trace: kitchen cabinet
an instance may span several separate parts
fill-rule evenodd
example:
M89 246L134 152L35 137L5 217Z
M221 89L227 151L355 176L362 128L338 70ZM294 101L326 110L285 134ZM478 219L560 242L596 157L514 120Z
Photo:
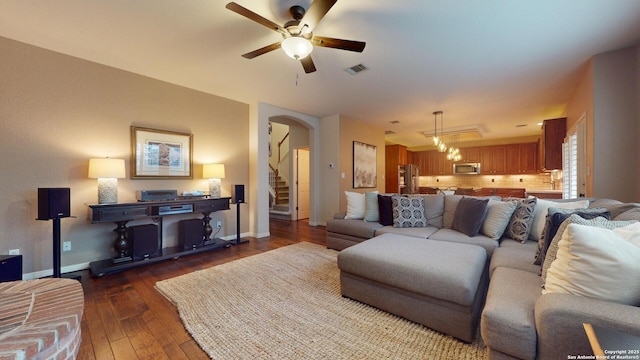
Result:
M478 147L474 147L470 148L461 148L460 151L461 157L461 161L459 162L466 163L476 163L481 162L480 153L480 148Z
M539 166L541 170L547 172L556 169L562 169L562 144L566 135L566 118L554 119L544 120L542 127L542 136L540 142L539 157L540 162Z
M507 173L506 164L506 146L498 145L500 146L489 146L480 148L481 170L481 174L486 175L492 175L505 174Z
M390 193L397 193L399 188L399 181L398 172L399 166L407 164L407 148L402 145L387 145L385 148L385 192Z
M534 174L538 173L537 147L537 143L522 143L520 144L511 144L506 146L506 174Z
M526 192L524 188L481 188L479 192L480 196L499 196L503 198L525 198Z
M414 163L418 166L419 170L419 175L430 175L430 162L429 151L420 151L418 152L414 152Z
M446 158L447 152L440 152L433 150L435 151L429 151L429 168L426 174L434 176L441 175L453 175L453 161Z

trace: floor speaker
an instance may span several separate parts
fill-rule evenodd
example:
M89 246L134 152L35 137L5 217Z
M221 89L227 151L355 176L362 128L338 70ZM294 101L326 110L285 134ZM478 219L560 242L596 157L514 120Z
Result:
M181 244L183 244L185 250L195 249L203 245L204 232L203 221L202 219L190 219L179 221L179 240Z
M38 188L38 220L46 220L64 217L70 217L70 188Z
M147 224L143 225L133 226L129 228L129 236L132 242L133 254L133 260L139 260L157 256L159 249L159 245L158 226L153 224Z
M22 255L0 255L0 282L11 281L15 281L22 280Z
M231 193L232 195L232 203L236 203L237 204L241 203L245 203L245 189L243 184L232 185Z

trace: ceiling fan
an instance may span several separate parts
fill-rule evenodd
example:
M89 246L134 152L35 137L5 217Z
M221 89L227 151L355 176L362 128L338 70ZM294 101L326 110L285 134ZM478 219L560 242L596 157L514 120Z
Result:
M282 35L283 40L242 55L246 59L251 59L277 49L282 48L289 57L300 61L306 73L316 72L316 68L310 55L314 46L326 47L357 52L362 52L366 46L365 42L323 37L313 35L312 31L338 0L314 0L307 11L300 5L293 6L288 10L293 19L281 26L234 2L227 3L226 8L275 31Z

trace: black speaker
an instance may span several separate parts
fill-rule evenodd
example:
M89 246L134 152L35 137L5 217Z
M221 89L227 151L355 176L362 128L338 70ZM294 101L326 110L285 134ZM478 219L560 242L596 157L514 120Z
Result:
M15 281L22 280L22 255L0 255L0 282L11 281Z
M129 228L129 237L132 241L133 253L133 260L139 260L149 258L158 255L159 245L158 226L153 224L146 224L144 225L133 226Z
M189 250L197 248L203 245L204 232L203 221L202 219L189 219L179 221L179 240L181 244L183 244L185 250Z
M232 203L236 203L237 204L246 202L245 201L245 192L244 185L242 184L235 184L237 185L232 185L231 191L232 199Z
M46 220L64 217L70 217L70 188L38 188L38 220Z

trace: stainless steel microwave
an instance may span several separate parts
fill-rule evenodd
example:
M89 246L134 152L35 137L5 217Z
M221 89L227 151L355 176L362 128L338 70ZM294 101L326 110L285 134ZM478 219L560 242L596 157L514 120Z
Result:
M479 163L455 163L457 164L453 164L453 173L457 175L476 175L481 173L481 164Z

